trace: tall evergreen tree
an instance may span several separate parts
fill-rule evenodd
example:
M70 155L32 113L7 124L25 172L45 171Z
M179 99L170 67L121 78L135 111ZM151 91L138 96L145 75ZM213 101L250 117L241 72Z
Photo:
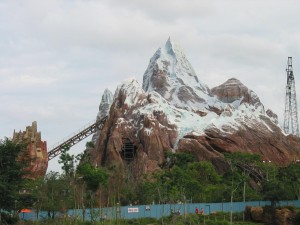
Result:
M16 206L23 206L20 190L22 190L25 181L24 177L26 173L26 166L28 165L28 161L26 155L26 145L22 144L17 144L13 142L7 138L3 139L5 140L0 140L0 211L4 210L10 212L16 210ZM1 222L1 215L0 220Z

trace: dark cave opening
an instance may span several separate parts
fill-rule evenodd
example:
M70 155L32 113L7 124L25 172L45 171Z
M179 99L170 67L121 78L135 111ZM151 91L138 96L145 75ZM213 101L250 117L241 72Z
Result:
M123 145L122 143L122 148L120 154L121 154L121 158L127 162L129 162L133 161L133 160L136 155L137 147L130 141L131 140L127 138L123 138L122 141Z

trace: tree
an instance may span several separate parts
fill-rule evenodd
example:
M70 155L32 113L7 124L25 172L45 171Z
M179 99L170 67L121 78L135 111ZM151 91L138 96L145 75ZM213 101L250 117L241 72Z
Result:
M232 190L235 189L234 192L237 191L238 185L243 184L242 194L244 203L246 200L246 193L247 183L249 183L251 175L259 173L258 171L259 171L258 165L260 161L260 156L255 154L246 153L240 152L233 152L235 153L230 153L224 154L225 158L226 158L228 163L229 163L231 176L231 182Z
M46 174L43 181L38 188L38 193L37 191L38 196L39 208L48 212L48 217L54 219L56 211L66 212L66 210L73 207L73 188L68 179L63 175L59 175L58 172L51 171Z
M69 146L65 146L63 149L59 159L59 163L62 164L62 169L67 177L72 177L74 174L75 169L74 160L74 155L71 155L67 152L71 149L70 148Z
M24 177L26 173L26 169L25 169L28 164L27 158L25 157L26 153L26 145L21 144L17 144L13 142L7 138L3 139L5 140L0 140L0 212L2 208L3 209L8 211L12 211L16 209L16 202L19 202L21 205L20 191L23 187L24 183ZM23 154L23 158L19 158L21 154ZM1 220L1 213L0 215L0 222Z
M187 193L193 193L193 199L196 201L213 202L220 198L218 195L222 194L223 189L221 185L222 178L217 172L211 162L205 161L190 163L187 168L186 173L188 174L189 180L192 183L187 183L187 188L186 186ZM194 185L197 185L198 188L193 188Z
M159 202L159 196L157 188L159 187L157 182L152 178L146 175L141 179L140 179L134 191L136 194L136 199L133 199L141 204L151 204L154 202Z
M278 177L283 185L285 190L288 195L287 198L292 200L296 199L300 200L300 163L293 163L286 167L280 169L279 172Z
M235 152L233 153L225 153L224 155L230 167L231 183L230 199L231 205L230 218L230 222L232 225L232 204L234 196L234 193L238 190L239 186L243 183L243 200L245 203L246 199L246 185L248 181L249 183L249 177L251 172L255 171L256 164L260 161L260 156L253 154L246 153L240 152Z
M95 194L98 189L100 189L100 185L102 185L106 186L109 176L106 170L105 169L92 166L89 162L84 162L77 167L77 176L81 178L83 182L83 186L86 186L88 193L89 194L85 196L89 199L90 207L90 208L94 208L95 198ZM91 220L95 220L93 210L91 213ZM83 218L85 213L85 212L83 207Z
M77 169L77 172L80 177L81 175L83 180L86 184L88 189L94 192L99 188L100 184L104 184L103 185L107 184L108 176L108 174L106 170L105 169L92 166L90 163L85 163L80 165L79 165Z
M264 180L263 187L263 199L271 201L271 205L274 207L277 205L275 204L281 200L286 199L287 195L287 193L284 187L283 183L282 183L277 179L271 179L273 180L265 181Z
M185 167L189 164L188 163L196 162L196 160L195 156L190 153L182 152L174 153L169 151L165 151L164 154L166 160L164 162L161 166L163 169L171 168L174 166Z

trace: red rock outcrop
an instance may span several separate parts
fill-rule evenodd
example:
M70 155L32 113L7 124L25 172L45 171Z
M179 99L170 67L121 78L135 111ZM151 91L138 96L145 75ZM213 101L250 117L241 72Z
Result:
M26 178L34 179L39 177L43 177L46 173L48 162L47 145L46 141L42 141L41 138L41 132L37 132L37 122L33 121L35 122L32 122L32 126L27 126L25 131L14 132L12 140L16 143L23 143L28 144L26 150L27 150L25 154L20 156L20 160L28 160L28 156L30 161L29 166L26 170L28 173L26 176Z
M128 163L131 163L133 173L137 175L157 170L164 159L164 150L173 148L177 135L176 126L168 124L167 117L163 112L154 110L151 114L139 114L139 108L145 105L149 105L154 101L152 94L146 94L139 86L136 80L129 80L128 82L123 84L116 92L113 103L110 110L109 116L101 132L99 142L96 148L90 150L91 157L91 161L95 164L103 163L108 166L112 166L116 165L124 169ZM133 151L132 158L126 161L121 153L124 140L129 140L133 147Z
M261 103L258 97L253 91L249 89L238 80L235 78L231 78L221 85L211 89L212 94L218 97L219 100L225 103L232 103L236 101L238 101L237 105L238 104L240 105L243 103L247 103L253 105L261 105Z

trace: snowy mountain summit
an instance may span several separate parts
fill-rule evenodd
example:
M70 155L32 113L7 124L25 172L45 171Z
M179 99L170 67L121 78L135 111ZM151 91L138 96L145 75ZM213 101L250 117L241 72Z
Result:
M157 170L164 159L164 151L192 152L199 160L211 160L217 168L221 169L224 164L224 152L245 152L259 154L265 160L269 160L280 165L284 165L296 159L300 159L300 139L292 135L285 135L277 123L277 116L270 110L265 110L257 95L238 80L234 78L229 79L221 85L210 89L200 81L181 48L169 38L164 47L157 50L152 58L144 74L142 87L135 79L129 79L118 86L113 99L109 107L108 119L100 133L95 147L89 151L93 163L98 165L103 164L108 165L117 163L124 167L130 162L133 173L137 175Z
M163 48L159 48L151 59L147 69L144 74L143 79L143 89L147 92L152 91L156 91L164 98L176 107L195 111L200 108L205 109L209 108L211 103L212 107L218 101L209 95L209 88L204 84L200 82L192 66L186 57L182 49L169 38Z

